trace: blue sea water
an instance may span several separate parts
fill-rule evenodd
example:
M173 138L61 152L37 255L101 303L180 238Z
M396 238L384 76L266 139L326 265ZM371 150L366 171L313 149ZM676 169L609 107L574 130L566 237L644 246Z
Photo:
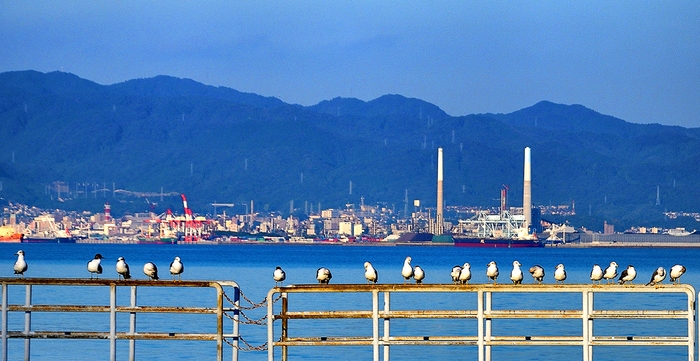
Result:
M700 290L700 248L608 248L476 249L438 246L369 246L246 244L226 246L172 245L56 244L0 244L0 277L13 277L14 254L20 247L25 251L29 268L25 277L90 278L85 265L97 252L104 256L102 278L116 278L115 263L119 256L125 257L135 278L146 279L141 270L144 263L150 261L158 265L162 279L169 279L168 266L175 256L181 257L185 265L184 280L226 280L238 282L245 296L255 302L263 300L274 285L271 275L276 265L283 267L288 275L285 284L315 283L315 270L321 266L330 268L333 274L332 283L364 283L363 262L370 261L379 272L379 283L403 283L400 271L404 258L409 256L426 271L426 283L450 283L451 266L468 262L472 265L472 283L486 283L486 264L494 259L501 270L500 283L507 283L513 260L518 260L526 271L532 264L541 264L546 270L545 283L553 283L554 267L561 262L565 265L568 277L566 283L590 283L588 276L592 265L597 262L604 268L612 261L617 261L621 270L632 263L639 272L635 284L646 283L658 265L668 269L676 263L684 264L689 270L681 280ZM32 360L100 360L109 358L109 340L33 340L31 344ZM135 342L137 359L161 360L180 359L213 359L216 354L215 343L200 341L139 341ZM594 330L595 335L684 335L687 329L683 320L660 321L656 320L596 320ZM43 313L34 312L31 317L33 330L109 331L108 314ZM580 335L581 320L493 320L495 335ZM476 335L476 320L397 320L391 322L391 335ZM688 360L686 347L644 347L611 346L594 348L595 360ZM139 289L139 305L179 305L212 307L216 295L210 290L176 290L172 288ZM644 296L615 294L596 296L596 308L618 309L685 309L684 298L657 294ZM106 288L62 287L33 291L34 304L109 304L109 292ZM168 316L138 314L137 321L139 331L185 332L193 329L199 332L213 332L211 316L184 315ZM306 321L298 326L290 320L290 334L296 336L332 336L371 335L371 320L334 320L330 321ZM501 346L492 349L493 360L573 360L582 358L581 347ZM391 309L454 309L475 307L476 298L451 294L403 294L392 296ZM372 309L368 295L290 295L290 310ZM391 349L391 360L458 359L477 359L477 347L461 346L396 346ZM290 360L364 360L372 358L372 347L289 347ZM537 294L513 299L513 295L494 295L494 308L506 308L511 301L528 309L550 307L557 309L578 309L581 304L580 295ZM240 335L253 346L267 342L267 327L255 325L241 325ZM9 360L22 359L24 350L24 340L11 339L8 345ZM240 352L239 360L267 360L267 351ZM10 288L10 304L24 304L24 289ZM23 315L14 315L9 321L11 331L23 329ZM128 342L118 341L117 359L126 359ZM258 319L266 314L266 308L244 311L249 318ZM118 331L128 331L128 315L118 315ZM118 291L118 305L129 305L128 291ZM533 282L526 272L525 283ZM225 359L232 358L228 349Z

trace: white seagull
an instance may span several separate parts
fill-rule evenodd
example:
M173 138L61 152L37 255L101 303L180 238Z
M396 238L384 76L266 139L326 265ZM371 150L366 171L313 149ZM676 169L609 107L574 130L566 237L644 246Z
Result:
M655 286L656 288L660 287L661 284L666 277L666 270L662 267L658 267L653 273L650 280L646 285L647 286Z
M122 277L126 280L131 278L129 267L127 263L125 261L124 257L119 257L117 260L116 266L116 270L118 274L118 278Z
M378 280L378 273L376 269L372 266L370 262L365 262L364 265L365 272L364 275L368 282L369 283L374 283L376 284Z
M149 277L149 280L159 280L157 267L154 263L150 262L146 262L148 263L144 264L143 271L145 275Z
M175 277L176 275L179 282L180 281L181 275L184 271L184 266L182 262L181 261L180 257L176 256L172 262L171 261L169 270L172 276L174 281Z
M618 264L614 261L610 263L610 264L605 270L603 276L607 281L608 284L612 283L617 275L617 270Z
M620 276L619 280L619 284L623 285L627 282L632 283L632 282L636 277L636 271L633 265L628 265L627 269L623 270Z
M414 278L416 282L416 284L422 284L422 282L425 277L425 273L421 267L417 265L414 268L413 272L414 274Z
M452 269L451 273L450 273L453 284L457 284L461 281L459 279L461 274L462 268L461 266L457 265L455 265Z
M278 286L278 284L283 282L286 278L286 274L283 269L279 266L276 266L275 270L273 272L273 278L276 282L276 286Z
M686 268L683 265L677 264L672 267L671 266L669 277L670 281L674 284L680 284L680 277L686 272Z
M414 272L412 267L411 266L411 258L410 256L405 258L404 264L401 273L404 279L404 285L412 277L413 277Z
M316 279L319 281L319 284L328 284L332 277L331 271L327 268L323 267L317 269Z
M464 263L460 272L459 280L461 284L467 284L470 279L471 279L471 275L470 264L468 263Z
M590 274L590 278L594 285L598 284L599 285L603 277L603 271L601 267L597 264L594 264Z
M486 274L488 278L488 279L493 280L495 286L499 273L497 265L495 261L491 261L487 266L487 269Z
M558 264L560 265L557 265L555 270L554 277L556 281L556 283L560 283L559 282L563 283L567 277L565 269L563 264Z
M529 270L535 282L539 283L537 284L542 284L545 275L545 271L544 268L537 264L533 266L529 269Z
M24 272L26 272L28 268L28 264L25 260L25 254L23 250L20 250L14 255L18 256L17 260L14 265L14 274L16 275L20 275L24 278Z
M516 284L521 284L523 279L523 273L521 269L520 270L521 263L520 265L519 261L515 260L513 263L513 268L510 275L510 278L513 283L513 284L518 285Z
M98 253L94 257L94 258L87 263L87 269L90 273L91 280L92 278L94 273L98 279L100 273L101 275L103 270L101 264L101 260L104 259L102 255Z

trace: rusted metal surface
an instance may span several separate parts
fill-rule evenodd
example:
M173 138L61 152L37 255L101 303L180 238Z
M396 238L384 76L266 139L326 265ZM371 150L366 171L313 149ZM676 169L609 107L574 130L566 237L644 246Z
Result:
M135 360L135 340L184 340L215 341L217 349L217 360L223 360L225 338L231 339L230 344L234 346L232 352L232 360L238 360L238 341L240 337L238 325L240 308L239 299L240 290L236 282L222 281L166 281L95 279L27 278L7 278L0 280L2 287L2 360L6 361L8 356L7 340L11 338L24 339L25 353L25 360L29 360L31 340L48 339L108 339L110 343L110 360L116 360L116 340L120 339L129 340L129 360ZM216 292L216 306L211 308L205 307L160 306L138 306L136 296L138 287L213 288ZM216 316L216 333L148 332L136 332L136 317L139 313L162 314L210 314ZM69 330L55 331L31 330L31 314L37 312L45 313L60 312L71 312L108 313L110 317L110 325L109 332L97 331L73 331ZM32 305L32 293L35 286L61 287L65 286L98 287L108 287L110 291L109 305L51 304ZM13 312L25 312L24 331L8 330L8 314ZM17 286L25 286L25 303L21 305L8 303L9 289ZM130 289L131 297L130 306L116 306L116 295L118 287ZM129 314L129 332L117 332L117 317L119 313ZM233 313L227 317L233 321L232 333L224 333L224 312ZM230 287L234 289L232 301L224 292L224 287ZM231 305L225 307L224 296Z
M578 284L556 285L505 285L399 284L338 284L328 285L306 284L273 288L268 294L268 299L273 299L276 294L281 294L284 301L280 310L276 313L273 305L268 303L268 342L268 360L273 361L275 357L274 347L282 347L282 360L287 360L287 348L297 346L372 346L375 361L380 360L380 348L383 352L384 360L388 361L390 346L419 345L460 345L477 346L479 360L490 360L492 346L583 346L583 360L592 360L592 346L673 346L688 347L688 360L694 360L696 337L695 327L696 301L694 288L688 284L655 288L638 285L621 286L615 285L594 286ZM687 336L594 336L593 331L594 321L601 319L615 320L646 319L674 319L687 320ZM429 335L410 335L392 336L389 330L391 319L472 319L476 321L475 336ZM581 320L581 335L493 335L493 319L558 319ZM675 301L677 309L661 310L620 310L594 309L594 294L625 293L677 294L681 296ZM473 294L476 298L476 309L434 309L390 310L389 301L391 293L442 294ZM366 306L351 310L319 310L299 311L300 306L291 311L288 295L295 293L304 294L326 294L369 293L372 297ZM293 320L296 329L304 329L303 323L308 320L341 320L346 319L372 319L372 328L367 330L368 336L318 336L296 337L290 334L289 323ZM552 297L567 294L580 294L581 304L559 306L554 301L549 309L500 309L492 309L501 300L494 300L493 295L499 293L535 295L545 293ZM282 321L278 326L281 337L276 341L274 321ZM384 301L384 308L380 304L380 294ZM353 308L358 306L356 301Z

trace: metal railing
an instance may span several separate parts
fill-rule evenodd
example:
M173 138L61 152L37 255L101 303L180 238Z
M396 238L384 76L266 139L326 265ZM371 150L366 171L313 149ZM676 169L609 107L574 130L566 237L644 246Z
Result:
M696 339L695 328L696 301L694 288L687 284L659 287L604 285L461 285L427 284L420 285L384 284L373 285L351 284L331 285L294 285L274 288L269 291L268 298L281 297L281 309L275 314L274 303L268 303L268 361L274 361L276 348L281 348L281 360L288 361L288 348L295 346L371 346L374 360L379 361L381 353L385 361L390 359L390 347L405 345L424 345L477 346L479 361L491 360L491 348L497 346L582 346L583 360L593 360L593 346L676 346L687 347L688 360L694 360ZM594 335L594 321L649 320L686 320L687 332L684 336ZM493 335L494 319L546 319L581 320L580 333L575 335L551 335L539 336L517 335L509 336ZM449 293L472 294L476 296L476 305L471 309L408 309L392 310L390 306L391 295L399 293ZM306 294L371 294L371 303L366 309L350 310L290 311L289 294ZM398 335L392 335L391 319L471 319L476 321L476 330L470 330L463 335L405 335L405 329ZM594 294L630 293L665 294L676 294L676 309L606 309L602 307L594 308ZM294 319L296 330L308 330L313 328L295 324L307 320L328 320L333 319L371 319L373 326L361 336L314 336L292 337L289 324ZM522 298L527 294L536 295L545 293L558 297L578 298L579 302L571 302L562 309L554 301L540 306L548 309L512 309L513 304L494 303L494 294L512 294ZM275 321L281 321L278 327L279 339L275 340ZM498 296L499 301L509 296ZM341 302L331 302L326 304L335 305ZM357 332L358 327L352 327L353 332ZM380 306L380 294L384 302ZM468 329L466 322L461 328Z
M235 282L221 281L164 281L99 279L98 280L45 278L5 278L0 280L2 287L2 361L8 360L8 340L13 338L24 339L24 360L30 360L31 343L32 339L109 339L110 360L116 360L117 340L129 340L129 360L135 360L135 340L192 340L215 341L217 349L217 360L223 361L224 343L232 345L232 359L236 361L238 357L240 298L240 288ZM213 288L216 292L216 307L155 306L137 305L137 289L146 287ZM136 314L208 314L216 316L216 333L144 332L137 332ZM44 313L75 312L109 313L109 331L78 331L70 330L50 331L32 330L32 313ZM58 286L76 286L109 287L109 305L87 305L83 302L75 301L83 304L32 304L33 292L54 289ZM24 330L8 330L9 313L24 313ZM8 294L10 289L21 288L25 285L25 304L9 304ZM118 288L130 288L130 306L117 306L117 292ZM117 332L117 315L121 313L129 315L129 332ZM224 318L232 320L232 333L224 333ZM232 299L225 294L224 287L233 287ZM229 303L225 308L224 297Z

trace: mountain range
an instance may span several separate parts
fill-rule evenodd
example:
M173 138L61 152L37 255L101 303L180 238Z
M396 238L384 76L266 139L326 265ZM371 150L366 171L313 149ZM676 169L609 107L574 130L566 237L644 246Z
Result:
M277 99L167 76L133 80L104 86L65 72L19 71L0 73L0 195L6 200L53 208L99 210L105 201L112 203L113 212L182 209L178 193L186 194L195 213L211 213L212 202L233 203L242 208L253 202L256 210L302 213L319 208L341 208L348 204L382 204L401 213L418 198L426 207L435 206L437 147L444 148L444 192L446 205L497 206L500 188L508 184L512 206L522 206L523 148L532 148L533 198L534 205L575 204L577 215L564 220L600 230L604 221L623 227L642 223L669 224L662 211L700 212L700 171L700 128L630 123L578 105L565 105L544 101L511 113L450 116L432 103L399 95L385 95L370 101L337 97L312 106L289 104ZM115 189L132 191L135 197L112 197ZM155 196L162 191L173 196Z

